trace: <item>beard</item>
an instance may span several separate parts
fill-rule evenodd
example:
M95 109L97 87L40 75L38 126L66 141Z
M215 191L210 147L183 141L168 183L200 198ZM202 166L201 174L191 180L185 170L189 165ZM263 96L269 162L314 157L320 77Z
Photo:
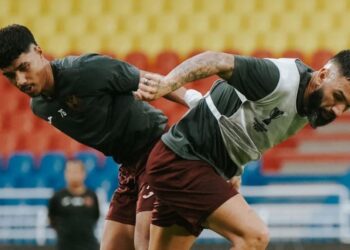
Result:
M323 99L324 93L322 88L320 88L310 94L308 102L306 106L306 114L310 124L312 128L315 128L326 125L335 120L336 119L336 115L332 111L328 111L325 109L321 107L321 104Z

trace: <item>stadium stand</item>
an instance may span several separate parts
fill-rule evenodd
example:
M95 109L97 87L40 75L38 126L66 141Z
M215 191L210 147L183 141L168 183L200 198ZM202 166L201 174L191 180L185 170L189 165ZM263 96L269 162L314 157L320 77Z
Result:
M0 26L16 23L22 23L30 27L36 35L39 43L50 59L66 55L90 52L99 52L128 61L142 69L165 74L182 60L203 50L221 50L231 53L264 57L297 57L310 64L314 69L319 69L337 50L348 47L350 34L348 27L350 3L346 0L329 1L325 0L279 0L244 0L178 0L174 1L158 0L100 0L30 0L0 0ZM349 201L344 198L350 187L350 159L349 155L350 137L350 116L345 116L329 126L315 130L307 127L299 134L266 154L261 161L248 164L243 179L244 186L257 185L255 190L247 188L245 195L272 228L272 236L274 240L313 238L321 240L322 236L348 242ZM52 128L46 122L34 117L28 107L29 100L13 88L4 77L0 76L0 243L23 243L42 244L55 238L52 232L46 228L44 203L51 191L64 187L63 168L67 158L77 156L87 163L89 169L87 185L95 189L102 189L105 209L117 183L117 165L110 157L106 158L89 151L85 147ZM174 123L187 111L183 107L161 99L152 103L168 115L170 124ZM322 192L326 197L315 205L307 202L291 205L295 200L288 194L296 192L301 196L303 187L311 198L319 197ZM209 90L216 76L186 85L197 89L204 94ZM266 202L277 192L287 196L278 198L279 204ZM330 202L335 197L328 197L331 193L341 198L336 198L337 202ZM39 202L33 201L33 194L40 196ZM311 182L314 186L294 186ZM41 187L34 189L19 189L25 187ZM293 216L286 212L297 211ZM24 191L28 197L22 197Z

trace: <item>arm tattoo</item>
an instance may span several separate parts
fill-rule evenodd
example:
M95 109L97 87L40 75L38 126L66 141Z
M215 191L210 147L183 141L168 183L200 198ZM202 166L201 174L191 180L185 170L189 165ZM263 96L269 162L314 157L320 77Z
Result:
M233 68L234 60L232 55L221 53L209 53L211 52L201 54L189 59L178 66L168 74L167 78L169 79L172 84L172 90L177 88L183 85L184 83L193 81L214 75L226 73L228 71L232 72Z

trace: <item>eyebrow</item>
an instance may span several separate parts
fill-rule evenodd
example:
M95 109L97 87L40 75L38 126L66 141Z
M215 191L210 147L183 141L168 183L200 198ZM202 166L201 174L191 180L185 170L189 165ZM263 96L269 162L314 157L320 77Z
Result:
M17 66L13 71L3 72L4 76L5 75L9 74L7 73L11 74L18 70L26 64L29 62L23 62Z
M348 107L350 107L350 105L349 101L346 97L343 91L339 90L338 89L338 93L340 93L342 97L345 101Z

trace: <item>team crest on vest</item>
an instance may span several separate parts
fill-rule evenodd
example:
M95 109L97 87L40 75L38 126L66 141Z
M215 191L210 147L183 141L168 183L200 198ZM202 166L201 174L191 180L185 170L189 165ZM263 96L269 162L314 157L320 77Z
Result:
M283 115L284 113L285 112L278 109L280 108L276 107L270 111L270 113L269 117L266 118L261 121L254 117L254 122L253 126L256 131L259 132L267 132L268 130L268 126L271 122L272 120L277 119Z
M79 109L81 106L81 101L79 97L78 99L78 97L74 95L71 95L67 97L65 102L69 108L71 108L73 110L79 110Z

